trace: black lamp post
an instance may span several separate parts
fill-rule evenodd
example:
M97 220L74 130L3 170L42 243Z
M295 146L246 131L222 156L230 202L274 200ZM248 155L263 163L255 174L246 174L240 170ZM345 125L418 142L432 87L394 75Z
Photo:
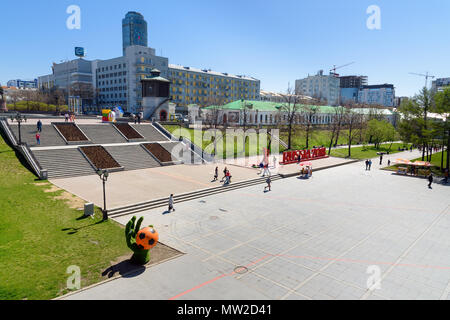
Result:
M97 172L97 173L102 181L103 183L103 196L104 204L102 212L103 214L103 221L109 220L108 219L108 215L106 207L106 198L105 185L108 178L109 174L107 170L98 169Z
M15 119L16 120L18 124L19 140L19 145L23 144L22 143L21 138L21 122L25 121L26 123L26 117L21 114L18 111L14 117L12 114L10 118L13 123Z

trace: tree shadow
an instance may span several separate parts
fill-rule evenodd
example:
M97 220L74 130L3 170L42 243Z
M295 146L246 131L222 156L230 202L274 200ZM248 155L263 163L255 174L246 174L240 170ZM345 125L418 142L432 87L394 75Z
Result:
M109 267L102 272L102 276L104 277L111 278L117 275L117 274L125 278L132 278L137 276L141 274L146 270L145 266L133 263L130 258L128 259L120 262L114 265Z
M72 227L68 228L64 228L60 230L62 231L66 231L73 230L67 233L67 234L71 235L76 234L79 230L90 227L106 222L102 220L97 222L96 223L83 226L76 228ZM81 218L77 218L77 220L79 219Z

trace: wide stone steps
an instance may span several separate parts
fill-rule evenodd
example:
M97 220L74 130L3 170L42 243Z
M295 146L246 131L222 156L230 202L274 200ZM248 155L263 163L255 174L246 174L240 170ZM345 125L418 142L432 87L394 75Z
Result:
M151 142L165 141L169 141L169 140L166 136L161 133L151 124L132 124L130 122L130 125L146 139L143 140Z
M56 130L52 125L42 125L42 131L40 134L41 138L40 139L41 144L39 145L40 147L53 146L65 146L66 144L65 142ZM36 142L35 136L37 132L37 128L36 125L27 125L21 124L21 138L23 143L27 143L29 147L34 147L38 146ZM18 124L15 122L10 125L12 131L16 137L17 141L19 140Z
M160 167L160 164L148 153L139 145L133 145L129 146L106 146L105 148L121 166L123 166L126 171L143 169L150 168Z
M95 144L106 144L121 143L125 143L128 141L110 124L97 124L93 125L78 125L79 127L91 141Z
M178 203L187 201L212 195L230 191L266 183L267 177L261 177L259 178L238 182L225 186L223 185L207 189L199 190L174 196L174 203ZM111 217L118 217L141 212L156 208L168 206L168 202L169 198L167 197L125 206L115 208L108 210L108 215ZM283 178L278 175L273 175L271 178L272 182Z
M48 169L48 179L71 177L95 174L95 170L76 147L71 149L45 150L33 150L33 153L43 169Z

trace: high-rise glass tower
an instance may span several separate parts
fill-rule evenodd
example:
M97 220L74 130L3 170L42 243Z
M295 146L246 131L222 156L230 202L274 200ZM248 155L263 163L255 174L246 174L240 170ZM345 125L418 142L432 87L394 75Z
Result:
M125 17L122 21L123 41L123 53L125 56L125 51L128 46L139 45L147 47L148 46L147 27L147 23L144 19L143 15L137 12L128 12Z

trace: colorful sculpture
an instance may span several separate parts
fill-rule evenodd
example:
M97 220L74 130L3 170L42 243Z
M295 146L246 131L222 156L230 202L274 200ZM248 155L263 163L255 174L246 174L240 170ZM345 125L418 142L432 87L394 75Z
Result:
M140 231L140 227L144 218L142 216L135 225L136 219L135 215L127 224L125 230L126 239L128 247L134 252L131 261L141 265L148 263L150 259L150 249L154 247L157 243L159 239L159 235L153 227L152 225L141 230Z

